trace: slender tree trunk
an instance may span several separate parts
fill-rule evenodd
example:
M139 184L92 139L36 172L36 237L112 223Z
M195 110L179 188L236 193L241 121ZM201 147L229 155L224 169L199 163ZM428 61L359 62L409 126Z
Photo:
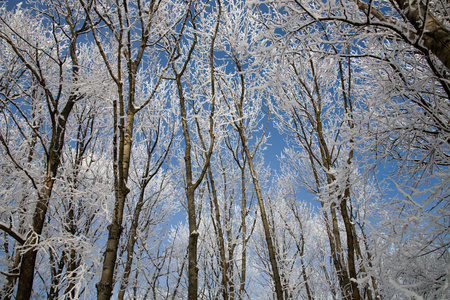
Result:
M197 252L198 244L198 238L199 234L197 226L197 221L195 199L195 192L196 188L200 182L199 180L196 186L193 182L191 151L191 141L187 122L186 103L183 92L183 88L181 80L181 74L178 75L176 79L180 104L181 119L185 144L185 153L184 157L185 163L186 187L186 194L188 213L189 236L188 245L188 300L197 300L198 282ZM192 51L194 46L191 47Z
M103 265L101 280L96 284L97 292L97 300L109 300L112 294L114 279L114 273L119 243L122 231L122 227L123 209L128 190L122 187L116 197L116 205L114 210L112 223L108 227L108 237Z
M78 93L71 94L67 99L67 103L63 106L62 110L58 110L58 105L59 97L55 99L46 85L46 80L37 72L32 68L28 68L45 91L47 104L51 106L55 105L51 113L52 124L51 139L48 150L46 166L47 168L42 188L38 193L38 197L34 213L33 213L31 230L28 232L25 244L25 252L22 256L21 261L20 272L16 300L27 300L31 298L37 252L35 246L39 243L39 239L43 229L54 182L61 160L61 156L65 141L65 133L67 121L74 106L79 97ZM76 83L78 74L78 59L76 53L76 43L79 32L73 32L72 40L69 47L70 57L72 61L72 75ZM26 65L29 65L17 49L13 45L13 49ZM58 66L62 69L62 63Z
M330 247L332 250L332 256L335 267L344 299L352 300L352 296L351 285L343 253L337 217L335 204L333 203L330 208L332 227L332 234L333 235L329 236L330 240Z
M360 295L357 282L356 283L357 276L355 262L355 250L354 246L357 239L353 234L351 220L347 208L347 199L345 196L341 201L340 208L346 232L347 244L347 259L348 269L352 290L352 300L360 300ZM346 190L348 191L348 187Z
M307 294L307 296L308 300L313 300L312 294L309 285L309 281L306 272L306 267L304 261L304 257L305 237L303 229L303 225L297 211L296 210L295 212L293 207L291 207L292 212L293 212L299 226L301 237L301 241L299 249L300 259L302 270L302 276L305 283L305 287ZM294 235L293 238L295 238Z
M378 292L378 287L377 282L374 276L370 276L373 290L374 291L374 295L372 295L372 291L371 291L369 283L367 283L367 287L366 287L368 295L373 299L381 299L381 297ZM372 257L369 251L368 250L369 248L367 242L368 240L366 236L363 228L362 227L360 228L363 239L363 241L367 250L367 256L366 260L369 267L369 268L373 268L372 263ZM357 240L357 244L355 246L357 253L361 260L365 259L363 258L361 248L359 243ZM362 272L366 272L364 265L362 265L361 270ZM356 230L354 224L353 227L353 231L355 232L354 235L356 235Z
M135 110L133 103L134 101L134 94L129 91L128 104L128 108L126 116L126 124L123 119L125 115L124 108L124 92L121 84L118 85L119 103L119 115L123 118L117 123L120 127L119 148L115 183L116 187L115 204L111 223L108 227L108 236L101 277L100 281L96 284L97 294L97 300L110 300L114 286L114 273L116 265L117 255L119 245L122 232L123 214L127 196L130 190L127 186L129 174L129 168L133 138Z
M76 275L76 270L79 265L79 262L76 257L76 250L71 248L69 256L69 262L67 266L67 273L69 273L70 274L69 281L68 285L64 293L68 295L68 299L75 299L75 287L76 283L75 280L77 273Z
M81 262L77 258L77 253L75 248L71 248L71 249L62 255L66 257L67 270L68 278L67 277L68 284L66 288L64 293L66 294L68 299L75 299L75 289L76 281L75 283L77 273L76 271ZM70 200L69 207L66 220L65 228L70 235L74 236L77 234L77 228L75 216L75 212L74 201L76 200L72 197ZM82 158L82 154L85 150L77 151L77 157L75 165L77 166L77 170L81 166ZM78 171L74 174L73 178L78 178ZM76 184L73 179L71 183L75 185ZM75 189L74 187L73 191L74 193Z
M197 250L197 246L199 233L197 229L197 223L195 199L195 192L197 185L193 184L191 149L191 140L187 121L186 102L183 91L183 85L181 81L182 73L176 75L176 82L180 105L181 120L185 145L185 152L184 156L185 164L186 187L185 185L188 213L189 236L188 245L188 300L193 300L197 299L198 283ZM195 41L189 50L192 52L195 46ZM174 70L176 72L175 67Z
M122 232L123 213L127 196L129 192L129 188L126 186L129 170L129 164L131 153L132 138L134 117L133 109L131 103L129 106L126 129L126 133L121 132L120 137L118 167L118 187L116 187L115 205L111 223L108 227L108 237L103 265L101 280L96 284L98 300L109 300L112 295L112 291L114 286L114 273L116 265L117 254ZM123 102L123 98L121 98L121 105Z
M0 294L1 299L10 300L12 295L14 291L14 287L18 277L20 274L20 270L21 256L20 251L16 250L12 267L8 270L10 275L7 276L7 281L6 285ZM31 163L33 159L35 147L38 137L35 131L33 133L27 160L28 163ZM20 222L19 228L19 232L24 235L25 229L23 228L24 220L23 217ZM36 128L40 127L40 122L33 122L33 126ZM22 197L21 204L26 202L26 197ZM36 91L34 90L32 91L33 97L36 97ZM33 119L36 117L33 111Z
M45 179L43 188L38 193L38 199L32 220L32 230L28 231L25 248L29 247L22 256L21 263L18 287L16 295L16 300L28 300L31 296L34 277L34 273L37 253L35 246L39 243L39 239L42 232L51 195L56 174L60 164L62 150L64 145L65 129L67 120L76 100L76 96L71 96L54 125L52 139L47 162L47 174Z
M305 287L307 294L307 296L308 300L313 300L312 294L309 286L308 279L306 272L306 268L303 257L303 254L301 254L300 260L302 268L302 276L305 283ZM304 247L304 242L302 239L302 251Z
M197 229L197 221L195 207L195 191L192 185L187 187L186 193L188 204L188 216L189 228L188 255L188 273L189 277L188 292L188 300L197 300L198 280L198 272L199 270L197 264L197 255L198 241L199 233Z
M142 188L139 197L133 216L133 218L128 239L127 248L127 257L123 275L118 295L118 300L123 300L124 298L125 292L127 288L130 274L133 261L134 248L137 238L137 230L139 222L139 218L144 202L144 198L145 188Z
M246 155L249 168L251 174L257 197L260 210L261 218L264 230L267 245L269 254L269 258L272 269L273 277L275 288L275 293L278 300L283 300L283 290L281 281L281 277L279 272L276 255L276 252L271 233L263 198L261 190L254 165L253 164L253 159L247 145L247 141L242 127L238 127L239 134L241 138L242 146L244 150Z
M247 226L246 222L247 210L246 191L245 176L245 161L244 166L240 166L241 172L241 184L242 194L241 213L242 235L242 242L241 265L241 273L240 280L239 295L239 299L243 299L244 291L245 293L246 273L246 259L247 237Z
M209 166L208 170L208 174L211 188L212 196L212 200L214 208L215 216L215 222L213 223L216 230L219 248L220 255L219 259L221 267L222 279L221 278L222 284L222 292L224 300L228 300L229 297L228 292L228 268L225 249L225 244L223 231L221 223L221 219L218 201L217 197L217 193L213 176L211 169Z
M38 199L32 221L32 230L28 232L25 245L26 252L22 255L18 287L15 299L18 300L26 300L30 299L33 285L35 264L37 255L37 249L32 247L37 245L39 241L39 236L42 232L44 225L46 215L54 181L54 179L48 176L45 181L44 186L40 192L39 191Z
M196 300L198 297L198 268L197 264L198 240L199 234L197 226L197 220L195 198L195 191L203 180L209 166L211 157L214 147L215 138L214 133L214 116L216 96L215 91L214 62L214 55L213 55L215 39L219 28L221 11L221 1L217 0L218 6L218 12L214 34L211 41L209 53L210 67L211 108L209 116L209 132L210 144L205 156L205 160L200 174L195 182L193 176L193 167L191 153L192 148L189 127L187 121L187 114L186 107L187 101L184 95L183 88L182 77L187 67L197 43L197 35L194 31L194 40L189 49L186 59L180 72L177 72L175 64L172 64L172 68L175 74L175 78L180 106L180 111L182 128L185 145L184 159L185 161L185 178L186 182L185 186L188 212L189 237L188 246L188 300ZM195 21L191 19L193 25L195 30Z
M225 213L224 222L225 226L228 245L228 257L226 265L227 267L227 280L229 288L229 298L233 300L235 299L236 290L234 282L232 278L234 278L234 264L233 264L235 248L237 244L233 237L232 215L233 211L232 213L234 203L233 198L229 198L231 201L225 201ZM224 190L223 192L227 200L228 191L227 188L228 187L227 182L226 169L223 165L223 163L221 159L222 166L224 185Z
M326 265L322 265L321 268L324 274L326 281L328 284L330 288L331 295L333 300L336 299L336 295L338 294L336 291L333 283L332 280L331 280L326 267L324 266ZM325 259L324 256L323 259Z
M65 262L65 258L63 254L62 256L58 262L57 261L57 257L55 257L53 251L52 253L52 249L49 249L49 257L51 272L51 284L50 289L48 293L47 299L50 300L58 299L60 291L60 285L63 272L63 269L66 263Z

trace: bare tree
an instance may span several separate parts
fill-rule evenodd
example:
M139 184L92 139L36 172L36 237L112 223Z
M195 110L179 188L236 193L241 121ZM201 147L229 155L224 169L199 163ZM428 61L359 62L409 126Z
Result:
M69 13L68 31L55 21L59 14L50 3L49 11L46 15L17 7L15 13L4 13L1 18L1 29L0 37L3 43L7 44L10 52L23 64L23 71L22 75L28 77L27 83L35 84L34 89L37 93L26 94L32 87L16 85L19 97L6 97L3 101L13 119L22 120L23 124L18 126L29 126L30 130L24 129L23 133L28 132L37 136L44 155L45 172L43 177L34 175L28 172L26 166L17 160L9 142L9 137L3 134L1 139L4 150L17 168L22 170L30 180L33 187L36 191L36 205L32 214L32 220L27 230L21 262L16 299L29 299L31 295L39 240L44 226L47 212L53 188L61 162L61 157L65 141L66 125L75 104L82 96L76 85L79 73L79 63L77 53L77 39L86 29L86 24L82 16ZM20 99L31 102L33 107L42 100L46 107L48 111L40 111L41 116L47 114L48 126L37 126L34 114L22 106ZM38 28L49 35L36 36L29 35ZM65 83L67 76L74 85L68 87ZM65 42L69 44L67 51L63 50ZM47 22L43 21L48 17Z
M80 0L88 19L91 33L110 76L116 85L117 93L113 100L114 129L113 144L115 205L111 225L109 226L105 257L101 279L97 285L98 299L109 299L112 294L118 247L122 233L123 214L127 196L130 190L128 186L129 172L136 114L143 109L151 102L158 91L164 74L170 65L174 57L174 52L167 53L166 57L160 56L165 46L158 44L162 38L177 44L180 38L176 31L176 27L181 19L184 11L170 8L168 4L159 2L144 3L138 0L136 3L107 1L88 2ZM138 94L139 79L142 74L151 84L144 94ZM152 59L165 59L165 64L151 66ZM158 26L161 20L165 26ZM148 68L144 74L142 68ZM111 52L110 46L116 47ZM105 25L106 32L102 32Z
M200 2L189 3L192 7L188 17L192 29L190 45L186 46L187 49L176 48L178 54L182 55L182 62L176 61L172 63L172 69L177 90L180 107L181 120L184 143L185 181L189 229L188 260L188 299L198 299L198 268L197 264L198 254L198 240L199 234L195 192L203 180L209 167L211 156L213 152L215 141L215 115L216 99L214 57L215 41L218 30L221 13L221 1L217 1L217 13L211 14L212 18L206 18L204 11L206 3ZM196 134L192 127L196 127L198 139L203 135L202 130L208 137L208 141L203 141L206 151L203 159L198 166L198 176L194 177L197 170L192 157L192 152L195 147L192 143L192 139ZM205 80L208 84L207 90L204 95L196 96L197 91L193 90L193 84L203 84L196 80ZM196 58L207 63L191 73L187 68L193 68L192 64ZM210 31L207 39L200 39L196 30ZM203 118L202 126L197 126L191 123L192 118ZM198 15L205 18L198 20ZM202 57L206 53L206 58ZM200 46L202 49L197 50Z
M130 203L131 224L127 235L126 259L119 292L118 299L124 299L126 290L132 288L129 284L129 279L132 274L132 269L136 243L141 239L144 240L153 238L142 233L154 230L150 228L160 229L158 236L162 236L162 229L158 227L165 223L174 211L170 194L172 193L174 187L171 179L172 173L166 168L165 172L160 171L170 158L170 154L173 144L178 145L175 137L179 124L176 120L176 116L171 107L177 107L171 103L164 93L152 102L138 117L138 123L144 124L137 133L140 137L141 142L137 144L137 149L133 150L136 156L132 162L134 173L131 179L136 182L135 203ZM139 264L144 264L142 257ZM157 262L160 257L155 257ZM149 254L149 250L143 252ZM155 183L150 184L153 179Z

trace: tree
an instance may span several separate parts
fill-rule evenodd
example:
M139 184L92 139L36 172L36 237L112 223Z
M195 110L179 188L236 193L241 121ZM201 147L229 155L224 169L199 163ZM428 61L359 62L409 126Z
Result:
M108 1L89 2L80 0L87 18L92 36L110 76L114 83L117 90L113 102L114 128L113 144L115 205L111 223L108 229L108 237L102 274L100 281L97 285L98 299L107 299L111 297L114 284L114 272L116 265L117 253L122 232L123 215L127 196L130 190L128 186L129 172L136 114L145 108L152 101L159 89L164 74L172 62L175 53L171 52L164 56L163 50L167 45L159 44L160 39L176 45L180 38L176 32L176 28L184 13L183 7L180 11L174 6L160 2L143 3L139 1L135 3L125 1L121 3ZM142 94L138 94L138 86L143 79L148 80L148 84L144 89ZM163 63L154 65L150 64L153 59ZM158 25L159 20L168 21L162 26Z
M308 235L314 231L309 227L313 221L313 213L307 208L305 204L297 202L296 187L296 176L291 176L287 170L283 170L283 175L278 178L278 186L277 190L272 192L271 201L269 207L272 218L274 234L280 259L280 268L282 269L283 279L288 291L288 295L293 298L301 298L312 299L316 298L313 293L316 287L312 285L314 282L311 278L313 273L319 273L321 269L313 269L313 264L312 259L306 255L313 255L314 249L308 249L309 246ZM318 234L314 236L318 244L323 237ZM316 226L320 226L316 222Z
M2 7L0 37L7 54L11 56L12 61L21 64L20 77L10 78L2 76L3 85L8 93L3 93L4 116L9 115L9 120L3 119L21 132L23 139L31 141L28 162L20 160L15 151L15 145L10 143L11 137L7 131L1 135L2 149L9 158L15 169L23 172L36 192L34 201L35 205L28 208L33 211L29 225L23 226L27 232L23 241L24 249L21 260L17 293L15 299L29 299L31 295L39 240L42 233L53 188L61 162L62 153L65 142L66 125L75 104L83 96L78 90L77 84L80 64L77 54L77 38L86 30L83 18L69 13L68 18L72 17L69 25L70 32L55 21L59 13L51 9L48 14L50 21L45 23L46 16L18 6L14 13L8 12ZM43 152L42 162L45 167L36 173L28 172L27 164L32 163L35 144L39 144ZM46 34L40 36L35 36L31 34L35 29ZM66 86L67 79L74 84Z
M40 254L50 261L50 266L42 265L37 266L38 278L49 278L51 282L44 279L41 286L37 286L39 290L44 290L47 284L47 299L56 299L60 297L66 297L70 299L78 299L83 293L83 289L88 289L95 276L94 270L100 267L100 260L95 257L99 253L95 250L96 246L101 247L101 238L106 226L101 212L103 204L111 198L105 193L112 184L109 180L111 165L104 161L101 156L108 156L104 152L103 137L100 129L103 124L99 117L103 112L100 101L91 101L96 98L91 95L88 100L82 99L74 109L72 116L68 123L66 139L68 145L63 153L62 162L60 169L57 183L54 188L54 200L49 207L47 217L49 221L43 231L45 238L41 243L49 257Z
M163 231L164 225L172 214L176 212L176 207L172 195L175 184L171 178L173 175L171 170L165 164L171 160L172 145L174 144L177 149L179 145L175 135L178 130L179 123L177 118L176 106L166 94L162 93L155 96L152 102L142 112L137 119L139 125L138 140L133 150L134 156L131 163L132 174L131 181L135 183L136 187L131 189L131 198L136 198L135 202L130 200L127 208L131 222L127 233L126 258L118 296L118 300L124 298L126 290L131 288L129 281L131 275L135 249L136 244L143 244L140 251L148 255L151 249L145 249L146 240L153 239L155 243L162 243ZM138 257L142 268L144 258ZM162 88L164 92L170 90ZM159 231L156 235L152 231ZM157 262L159 257L154 258ZM148 232L147 236L143 232Z
M353 141L350 132L354 126L352 118L358 106L353 94L350 60L335 60L329 57L321 58L321 46L315 46L315 39L308 36L307 32L298 32L304 35L303 41L288 40L287 54L277 58L281 63L282 67L273 71L275 89L279 94L275 96L278 102L280 129L293 137L291 144L299 149L301 157L307 161L307 173L299 174L310 192L316 194L323 209L334 267L339 279L342 297L349 299L360 299L360 292L357 281L359 270L356 257L358 239L354 227L351 202L352 176L355 167ZM341 236L340 222L344 225L345 240ZM332 45L328 51L339 53L336 46Z
M301 1L111 0L31 0L12 9L3 2L0 9L0 262L0 298L11 299L17 288L16 298L83 299L136 298L195 299L294 298L318 299L448 298L448 221L450 117L448 75L448 4L434 1ZM287 146L280 155L280 168L268 168L276 154L268 151L272 128L278 129Z
M251 69L245 70L243 66L253 63L251 58L247 52L252 45L247 45L248 34L252 34L251 30L258 30L251 27L253 24L246 23L244 19L243 24L238 24L244 27L244 34L242 35L232 31L231 20L228 20L229 32L234 32L235 39L229 39L227 48L223 49L235 68L235 72L230 76L223 76L221 83L221 91L230 112L228 118L229 122L234 130L239 134L240 141L250 173L258 202L259 209L265 235L276 295L277 299L283 299L283 289L277 261L276 252L266 211L263 195L257 170L254 162L258 149L266 138L265 133L268 124L269 116L267 116L267 121L265 129L262 133L260 138L256 140L252 150L250 148L250 141L253 134L258 128L260 120L264 118L263 111L262 111L264 104L262 100L263 92L258 91L257 84L264 86L262 79L257 72ZM247 17L246 12L241 11L243 18ZM254 83L250 84L250 80Z
M183 26L189 23L189 31L186 38L180 44L173 48L179 58L171 63L172 75L176 85L179 103L184 145L184 181L187 204L189 231L188 256L188 299L198 299L198 268L197 263L199 231L196 204L196 191L202 182L208 169L215 142L215 126L216 90L214 60L215 41L218 30L221 13L221 2L218 1L209 7L212 11L206 11L208 3L200 2L188 3L190 9L183 22ZM192 157L192 153L198 153L195 149L201 147L202 143L207 151L200 157ZM194 144L193 139L197 139L198 147ZM206 87L203 82L207 82Z
M430 4L411 3L407 9L404 1L376 3L351 2L328 3L294 1L268 7L270 12L265 14L266 9L259 10L260 20L269 28L268 35L273 43L288 57L294 52L299 54L297 59L288 60L292 66L299 60L309 57L302 51L307 51L319 60L332 61L339 56L344 72L336 76L341 82L340 86L330 87L322 79L323 75L312 75L303 82L317 81L316 86L306 87L313 95L339 89L344 99L350 100L336 114L345 113L341 122L346 122L348 126L344 131L339 122L329 123L324 133L342 128L335 132L346 139L333 146L337 142L330 140L326 142L330 150L342 152L348 146L349 169L336 169L325 175L332 178L338 175L342 179L356 170L354 165L363 166L363 175L369 170L383 170L378 163L384 159L392 160L400 167L391 174L395 175L394 184L406 199L401 201L407 208L412 202L416 212L428 224L442 219L446 213L436 208L442 205L448 185L445 177L448 141L446 125L448 101L445 60L443 54L431 49L433 44L445 42L446 28L438 19L445 18L445 8L440 4ZM289 90L286 80L281 79L277 87L282 94L292 93L291 99L296 99L297 90ZM300 128L306 128L300 133L305 137L317 129L291 123L295 133ZM352 223L344 221L346 238L356 237ZM430 197L423 201L418 199L417 189L429 191ZM445 231L441 225L436 226L442 229L427 243L436 249L433 241ZM353 258L357 257L362 244L355 244ZM302 147L309 147L317 141L305 139ZM371 272L370 261L374 258L369 255L365 271ZM273 77L283 77L286 73L284 68L282 72L275 72ZM286 101L282 110L292 110L292 105ZM436 204L432 210L421 209L432 203ZM407 195L406 189L415 194L414 199ZM417 21L420 17L429 19L421 23ZM345 69L353 71L345 78ZM344 218L345 206L339 208ZM303 77L304 71L299 68L298 74ZM435 39L439 34L442 38L438 43ZM344 180L339 186L349 186ZM314 159L315 150L308 155ZM374 237L382 232L372 231ZM433 218L424 217L429 213L433 214ZM289 48L293 44L297 44L299 48ZM351 250L346 258L351 261ZM348 80L348 84L342 84L342 79ZM342 195L352 195L350 190ZM318 119L312 113L310 119ZM266 57L270 58L271 53L267 51ZM401 288L397 283L394 289ZM277 63L284 62L282 57ZM442 242L437 248L442 249Z

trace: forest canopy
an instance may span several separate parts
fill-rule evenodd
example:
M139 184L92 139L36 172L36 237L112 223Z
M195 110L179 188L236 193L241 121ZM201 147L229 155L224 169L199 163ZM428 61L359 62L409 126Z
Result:
M450 5L448 1L296 0L31 0L18 3L8 0L0 3L0 299L309 299L450 299L450 171Z

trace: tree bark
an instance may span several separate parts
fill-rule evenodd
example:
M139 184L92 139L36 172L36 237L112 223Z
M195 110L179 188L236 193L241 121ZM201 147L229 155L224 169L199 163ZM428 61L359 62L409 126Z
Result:
M122 188L116 197L116 203L114 211L112 223L108 227L108 237L102 271L102 275L100 281L96 284L97 294L97 300L109 300L112 295L115 265L116 265L117 252L122 231L122 227L123 209L128 190L124 188Z
M120 134L119 151L118 166L118 187L116 188L115 205L111 223L108 227L108 237L102 271L102 275L100 281L96 284L98 300L109 300L112 295L112 291L114 286L114 273L117 257L117 253L123 228L122 226L124 209L127 196L130 190L127 186L127 182L129 175L129 165L131 154L132 139L134 124L134 119L135 113L132 102L129 102L126 124L126 132L121 131ZM120 106L123 106L123 97L120 97Z
M33 247L39 243L39 236L42 232L43 228L54 181L50 176L47 176L43 187L39 193L38 200L32 221L32 230L28 232L25 245L24 246L30 248L22 255L21 262L19 280L15 300L27 300L31 298L32 289L33 285L35 264L37 255L37 249Z
M247 226L246 222L247 210L246 189L245 178L245 165L240 166L241 172L241 183L242 195L241 212L242 234L242 242L241 265L241 271L239 291L239 299L243 299L245 289L246 277L246 259L247 237Z
M138 201L136 205L133 217L127 244L127 257L123 275L118 295L118 300L123 300L125 295L126 290L128 285L131 269L133 262L134 247L137 240L137 231L139 223L139 219L142 208L144 204L144 198L146 183L141 189ZM148 177L148 172L146 174ZM147 168L148 171L148 165Z
M198 268L197 264L198 240L199 234L197 226L197 221L195 198L195 192L197 188L202 182L209 167L211 157L213 152L215 140L214 131L214 117L216 96L215 93L214 56L214 45L217 34L219 28L221 11L221 1L217 0L218 6L218 13L213 37L212 38L209 51L210 73L211 103L209 117L209 132L210 144L205 154L205 159L200 174L194 182L193 173L193 166L191 154L192 147L190 133L187 118L187 113L186 109L187 101L184 95L182 77L192 57L192 54L196 46L197 40L196 25L192 14L190 15L194 31L193 35L194 39L188 51L186 58L180 71L177 71L174 63L172 63L172 68L175 74L175 79L179 100L182 129L185 145L184 153L185 169L185 185L188 215L189 234L188 249L188 300L196 300L198 297Z
M220 256L219 259L221 267L222 279L221 278L222 286L222 292L224 300L228 300L229 297L228 292L228 266L226 257L224 235L221 223L221 218L220 214L216 188L211 169L209 166L208 171L208 175L210 183L212 195L212 200L214 208L214 213L215 213L213 222L217 236L218 243Z
M356 236L353 235L353 233L351 221L351 217L348 212L347 205L347 197L343 196L345 197L341 200L340 209L343 220L346 233L347 243L347 261L351 285L352 289L352 300L360 300L360 295L357 282L355 281L357 278L356 268L355 261L355 243L357 240ZM349 193L348 188L347 188L345 193Z
M188 216L189 228L188 255L188 300L193 300L197 299L198 281L198 275L197 256L198 240L199 234L197 226L197 220L195 208L195 190L192 185L187 187L186 193L188 204Z
M407 1L409 0L396 0L396 2L405 14L409 21L417 30L419 37L422 32L423 34L422 38L423 42L423 45L439 58L446 67L450 69L450 30L441 22L436 18L430 10L430 7L425 5L419 0Z
M415 28L416 32L409 31L404 34L413 40L407 42L411 43L415 39L422 38L417 43L430 51L450 70L450 30L440 21L434 15L430 10L429 7L419 0L410 1L408 0L395 0L395 1L408 20ZM372 7L370 11L372 15L382 22L391 22L394 26L395 24L392 20L392 22L379 10ZM369 6L365 3L359 0L356 1L359 8L367 13Z
M70 113L77 99L75 95L71 95L53 126L53 131L51 143L47 161L47 172L43 187L38 193L38 197L36 206L32 220L32 229L28 232L26 241L25 248L29 247L23 255L21 261L19 280L16 296L16 300L26 300L30 299L32 291L37 250L34 246L37 245L44 226L46 215L57 171L60 165L62 151L64 144L66 123Z
M264 230L267 245L269 254L269 258L272 269L276 296L277 300L283 300L283 290L281 281L281 277L279 272L276 255L276 252L271 233L263 198L258 178L257 177L256 170L253 164L253 159L247 145L247 141L245 136L244 129L239 125L238 129L242 144L244 150L247 158L247 161L252 178L260 210L261 218ZM242 107L240 111L242 112ZM241 123L242 127L244 125Z

